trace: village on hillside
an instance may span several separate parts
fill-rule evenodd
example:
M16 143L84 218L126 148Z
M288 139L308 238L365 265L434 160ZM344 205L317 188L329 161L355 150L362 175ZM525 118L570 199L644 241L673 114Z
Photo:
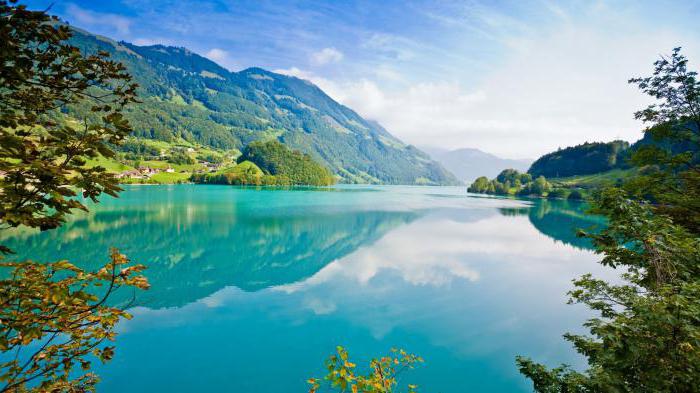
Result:
M215 172L220 169L223 165L208 162L206 161L198 161L197 163L203 168L191 170L183 169L178 171L169 165L165 169L160 168L145 166L142 165L135 169L126 170L116 174L115 177L118 179L149 179L154 175L160 173L180 173L184 174L199 173L210 173Z
M235 157L240 153L236 151L229 154L200 147L173 145L162 143L150 143L139 140L132 143L131 147L127 142L127 148L116 156L108 167L122 183L166 183L187 181L192 174L212 173L220 170L225 166L235 165Z

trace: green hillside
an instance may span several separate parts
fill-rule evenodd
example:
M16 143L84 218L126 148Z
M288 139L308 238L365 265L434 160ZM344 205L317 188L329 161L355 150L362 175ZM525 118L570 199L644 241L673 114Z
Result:
M242 150L252 141L276 139L293 149L299 150L333 171L344 182L360 183L423 184L457 184L457 179L423 152L398 140L375 122L367 121L350 109L337 103L311 82L257 68L246 69L240 72L230 72L217 64L186 49L158 45L142 47L123 42L118 42L77 29L70 42L85 53L108 52L116 60L123 62L139 84L142 103L131 108L127 113L136 137L173 143L180 141L221 150ZM89 108L72 106L66 109L67 114L89 115Z
M700 163L700 153L696 144L686 140L679 141L669 137L672 132L698 132L698 127L690 123L681 128L670 127L666 124L661 124L646 131L644 137L630 146L627 142L621 141L590 143L565 148L546 154L535 161L525 175L513 169L504 170L497 178L491 180L483 176L476 179L468 188L469 192L500 195L515 195L544 196L557 199L584 199L594 190L612 186L628 184L639 178L658 171L660 166L636 162L641 158L657 157L683 154L688 163ZM536 184L536 179L541 179L540 184Z
M558 150L554 152L546 154L538 159L533 163L528 171L533 177L543 176L548 177L565 177L598 173L604 172L617 167L622 163L618 161L619 154L629 148L629 143L622 141L615 141L606 143L599 142L593 143L586 143L579 145Z
M618 168L599 173L549 179L552 183L558 186L571 188L594 189L620 184L634 176L639 170L635 168L622 169Z
M271 141L263 142L259 141L250 143L239 158L237 165L226 167L212 173L193 173L190 178L194 183L240 185L263 185L282 186L297 185L326 186L334 184L336 180L332 173L315 161L309 156L298 151L292 150L277 141Z
M249 144L244 150L242 154L239 158L239 161L248 161L255 164L266 174L282 178L294 185L330 185L336 182L333 175L325 168L311 159L311 157L298 151L290 150L282 144L276 141L270 141L264 142L260 141Z

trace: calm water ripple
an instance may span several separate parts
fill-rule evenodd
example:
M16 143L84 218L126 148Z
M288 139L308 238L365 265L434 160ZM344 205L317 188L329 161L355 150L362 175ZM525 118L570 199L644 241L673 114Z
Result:
M583 214L582 206L565 202L523 201L468 196L463 188L339 186L332 191L306 190L259 190L221 186L131 186L117 199L107 198L60 229L46 232L16 231L5 241L19 253L16 257L43 260L69 259L87 268L106 263L109 246L117 246L135 262L147 264L152 290L139 294L133 320L120 324L116 358L97 372L103 377L98 392L210 391L249 392L303 392L307 377L321 375L323 361L339 343L346 346L359 364L396 346L424 356L426 364L403 378L419 384L422 392L523 392L531 390L514 365L515 354L525 354L544 362L580 365L580 360L560 337L565 331L577 331L587 315L583 308L564 305L572 277L588 272L610 277L596 262L587 242L574 236L574 229L603 223ZM118 303L130 299L132 292L122 292L113 299Z

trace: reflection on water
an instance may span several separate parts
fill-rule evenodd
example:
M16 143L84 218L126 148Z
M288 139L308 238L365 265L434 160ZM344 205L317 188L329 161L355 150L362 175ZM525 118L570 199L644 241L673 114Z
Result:
M502 214L507 216L526 215L535 228L551 238L581 249L592 249L592 244L589 239L580 237L576 235L577 230L595 231L606 223L602 217L585 214L587 207L584 203L575 201L557 200L533 199L531 207L503 208L499 209Z
M66 258L92 268L104 261L109 246L118 246L135 261L146 263L153 289L140 297L134 320L121 324L117 358L99 373L104 377L99 391L304 391L306 377L321 373L322 361L338 343L346 346L361 360L398 345L426 357L427 365L412 375L425 391L528 391L527 383L516 373L513 358L519 353L545 360L579 362L559 334L576 328L585 317L583 309L563 305L572 277L591 271L604 274L585 242L574 236L574 228L600 224L600 220L584 216L580 205L539 200L530 202L469 197L460 188L381 187L342 187L335 192L297 191L259 191L217 186L172 186L168 187L131 187L118 200L109 199L60 229L43 233L24 231L8 240L19 256L44 260Z

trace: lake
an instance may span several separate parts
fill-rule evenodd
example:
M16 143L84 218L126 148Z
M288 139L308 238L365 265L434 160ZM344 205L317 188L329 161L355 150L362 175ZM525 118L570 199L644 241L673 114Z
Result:
M307 392L306 378L323 375L323 361L341 344L359 366L397 346L425 358L425 365L402 375L401 382L419 384L421 392L531 392L530 383L519 375L513 358L520 353L551 365L565 362L582 368L582 360L560 336L567 331L579 332L589 312L583 307L565 305L572 279L589 271L604 277L612 274L600 267L587 242L574 236L575 228L603 224L600 219L583 214L583 205L561 201L523 201L467 195L465 187L339 186L331 189L273 190L215 186L177 185L169 186L128 186L119 198L104 198L87 213L79 213L60 229L45 232L19 231L4 241L19 253L12 259L28 257L39 260L68 259L81 266L95 268L107 261L109 247L116 246L135 262L146 264L151 290L137 293L133 320L120 323L115 360L96 370L102 379L97 392L215 391L220 392ZM114 295L115 303L128 301L134 293L130 289Z

